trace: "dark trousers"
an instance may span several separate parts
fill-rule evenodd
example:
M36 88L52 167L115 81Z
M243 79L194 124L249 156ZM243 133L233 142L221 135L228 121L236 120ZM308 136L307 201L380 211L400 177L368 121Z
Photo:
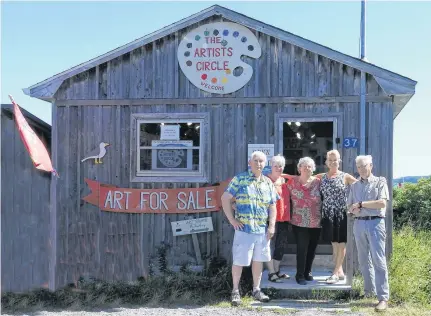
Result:
M297 245L296 259L297 261L297 277L304 278L307 274L311 272L312 264L315 257L315 254L319 239L321 230L321 228L309 228L292 225L293 231L294 232Z
M284 254L288 254L288 240L289 226L289 222L277 222L276 225L276 229L275 244L274 248L273 259L278 261L282 261Z

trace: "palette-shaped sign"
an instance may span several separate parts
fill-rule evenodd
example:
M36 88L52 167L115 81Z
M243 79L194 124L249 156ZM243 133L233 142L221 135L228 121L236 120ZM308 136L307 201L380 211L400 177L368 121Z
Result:
M228 22L218 22L203 25L186 34L186 35L180 43L178 49L178 59L180 67L187 78L198 88L211 93L226 94L231 93L240 89L250 80L253 74L253 68L248 64L241 60L241 56L247 56L253 58L258 58L262 55L262 50L256 37L249 29L239 24Z

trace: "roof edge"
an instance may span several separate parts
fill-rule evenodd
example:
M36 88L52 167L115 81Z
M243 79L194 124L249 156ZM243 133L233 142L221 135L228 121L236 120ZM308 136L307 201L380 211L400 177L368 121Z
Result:
M23 88L24 93L28 92L30 97L39 97L32 94L32 90L50 84L56 80L61 80L60 86L63 81L77 74L88 70L107 61L108 61L127 53L135 49L175 32L189 25L200 21L217 14L216 10L219 6L215 5L210 7L178 21L153 32L126 44L105 53L78 65L68 69L33 85L27 88Z
M43 129L50 133L52 128L50 124L44 121L24 108L20 107L21 112L23 113L24 117L30 120L31 120L34 125L38 125ZM1 104L1 109L12 114L13 117L14 113L13 104Z
M343 53L280 29L219 5L212 6L151 33L90 60L55 75L29 87L23 89L23 92L30 97L35 97L46 101L53 99L55 93L64 80L129 52L137 48L152 42L163 37L176 32L190 25L201 21L209 17L216 15L220 15L233 22L237 23L287 42L291 44L359 70L366 72L387 82L390 82L399 88L406 89L414 92L417 81L411 79L357 58Z

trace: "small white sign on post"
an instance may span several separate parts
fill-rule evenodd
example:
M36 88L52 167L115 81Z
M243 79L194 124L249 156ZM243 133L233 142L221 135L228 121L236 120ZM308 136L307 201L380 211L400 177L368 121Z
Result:
M190 219L181 221L171 222L172 232L173 230L173 236L187 235L191 234L196 256L197 264L200 265L202 264L201 254L198 240L196 234L200 233L213 231L212 217L205 217L203 218Z
M160 139L163 140L178 140L180 139L179 134L180 125L162 125L161 128L161 132Z
M187 220L172 222L171 223L173 234L175 236L193 234L213 231L212 217L205 217L203 218L191 219Z
M274 144L248 144L248 162L251 158L251 156L253 152L257 151L261 151L266 155L267 159L267 166L274 155Z

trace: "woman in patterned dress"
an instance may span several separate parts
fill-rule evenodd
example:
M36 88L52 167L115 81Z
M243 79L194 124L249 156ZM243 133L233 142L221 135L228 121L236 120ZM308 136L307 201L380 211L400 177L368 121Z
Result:
M339 152L336 150L332 150L327 153L326 165L329 169L327 173L317 176L321 177L320 190L323 198L322 211L322 232L324 240L332 243L333 253L334 267L332 275L325 281L329 284L335 283L340 280L344 280L345 276L342 267L346 251L347 233L347 198L348 186L357 181L352 175L343 172L338 169L341 161Z
M313 277L311 272L316 250L320 236L321 226L321 208L320 179L312 175L316 168L313 160L309 157L304 157L299 160L298 165L299 176L290 176L287 186L289 190L292 203L292 209L291 222L297 245L296 257L297 265L297 269L295 278L297 283L301 285L306 285L308 281L313 281Z

